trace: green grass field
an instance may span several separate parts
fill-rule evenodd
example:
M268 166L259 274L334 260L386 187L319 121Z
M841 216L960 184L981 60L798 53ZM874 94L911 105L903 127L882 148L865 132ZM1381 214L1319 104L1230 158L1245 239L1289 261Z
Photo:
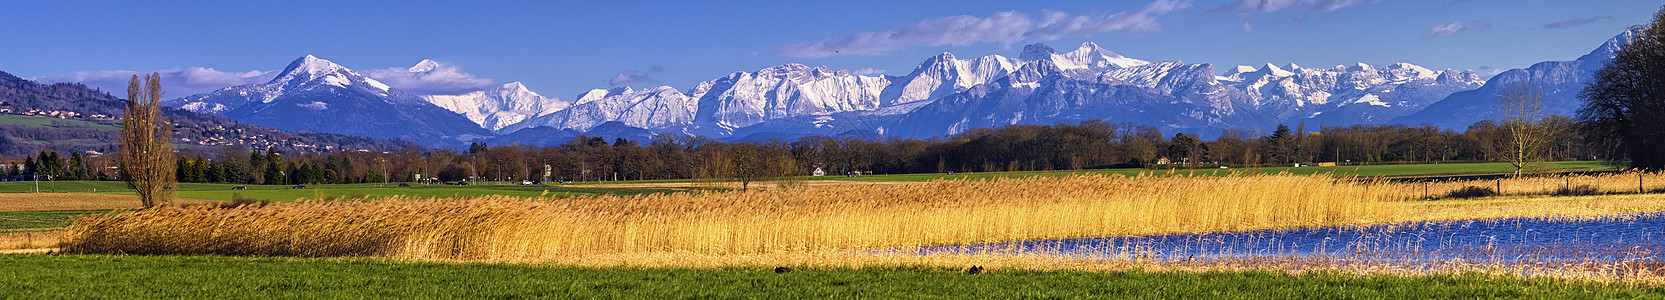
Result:
M37 254L33 255L0 255L0 298L495 298L784 298L944 298L967 299L1004 298L1220 298L1243 299L1290 298L1376 298L1401 299L1502 297L1509 298L1647 298L1665 296L1665 288L1488 276L1475 274L1443 276L1361 276L1320 273L1295 275L1267 272L1230 272L1184 273L1170 272L994 271L976 275L964 274L961 270L935 267L802 268L778 275L768 268L679 269L593 268L499 264L468 264L401 262L371 259L316 259L195 256L98 256Z
M688 188L644 187L630 188L588 187L594 183L572 184L555 187L524 186L508 184L481 184L468 186L418 185L407 188L397 187L397 183L311 185L304 189L290 189L290 185L244 185L248 190L236 191L230 189L237 184L180 183L177 196L202 199L231 200L236 193L250 199L282 201L313 197L316 189L323 189L329 197L359 198L366 196L377 198L394 196L433 197L500 195L528 197L541 195L559 197L589 194L630 194L680 192ZM1131 176L1141 174L1186 174L1220 176L1236 174L1328 174L1334 176L1410 176L1512 172L1513 168L1505 163L1468 163L1462 164L1384 165L1328 167L1158 170L1142 169L1107 169L1091 170L963 173L951 175L937 173L917 174L873 175L850 177L839 176L805 177L809 180L867 181L925 181L939 179L977 179L1006 177L1061 176L1072 174L1119 174ZM0 193L47 192L75 192L130 193L123 182L107 181L31 181L27 182L0 182ZM1543 168L1565 171L1584 170L1604 170L1610 168L1602 162L1556 162L1545 164ZM623 181L598 183L680 183L689 180L656 180L652 181Z
M685 191L689 188L612 188L576 186L570 187L552 187L509 185L476 185L466 186L426 185L416 184L411 187L398 187L397 183L381 184L340 184L310 185L303 189L291 189L291 185L244 185L246 190L232 190L233 184L181 183L176 193L178 197L218 200L231 200L236 193L251 199L277 201L290 201L300 198L310 198L315 196L316 190L324 190L328 197L360 198L365 196L380 198L393 196L434 197L501 195L524 197L546 196L553 197L562 197L591 194L615 194L626 195ZM115 193L132 194L123 181L43 181L38 183L40 192L101 193ZM36 181L0 183L0 193L26 193L36 191Z
M107 213L110 210L66 210L64 211L28 211L0 212L0 233L30 231L37 231L57 229L68 226L74 217L86 214Z
M118 121L107 121L110 123L105 123L76 119L61 119L53 117L39 116L7 115L0 115L0 125L16 125L34 127L69 128L87 128L102 131L116 131L121 129Z

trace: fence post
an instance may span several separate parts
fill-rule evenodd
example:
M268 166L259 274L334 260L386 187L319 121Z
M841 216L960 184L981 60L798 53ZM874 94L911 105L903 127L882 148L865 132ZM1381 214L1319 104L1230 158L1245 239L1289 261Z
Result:
M1495 180L1496 185L1496 189L1497 195L1502 196L1503 192L1501 188L1501 182L1502 178Z

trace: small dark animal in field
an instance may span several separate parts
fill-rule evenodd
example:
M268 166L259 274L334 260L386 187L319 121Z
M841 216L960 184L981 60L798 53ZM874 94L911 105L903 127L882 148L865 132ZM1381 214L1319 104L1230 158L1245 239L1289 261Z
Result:
M397 186L402 187L409 187L411 186L407 183L401 183Z
M984 272L984 268L980 266L971 266L966 272L967 274L976 275L974 274L979 274Z
M788 273L792 271L790 268L784 267L777 267L773 269L775 273Z
M296 186L292 186L291 189L301 189L307 187L304 185L294 185Z
M244 186L239 185L232 188L234 190L244 190L247 188Z

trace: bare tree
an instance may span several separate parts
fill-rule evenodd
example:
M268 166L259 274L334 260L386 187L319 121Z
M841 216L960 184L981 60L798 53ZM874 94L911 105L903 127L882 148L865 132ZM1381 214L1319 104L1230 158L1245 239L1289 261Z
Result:
M145 77L143 87L137 74L132 77L128 91L128 103L123 120L123 124L120 163L123 170L128 176L127 185L137 192L144 207L148 208L171 204L172 188L176 186L175 177L175 158L169 141L172 134L172 125L170 120L163 119L160 110L160 100L163 94L158 73L153 73Z
M1580 121L1588 125L1582 127L1588 144L1599 149L1606 149L1611 160L1628 161L1631 167L1650 170L1665 170L1665 96L1665 81L1659 80L1665 77L1665 8L1661 8L1649 24L1630 29L1623 37L1628 41L1595 74L1593 79L1578 96L1585 101L1578 114Z
M1544 124L1543 105L1543 91L1528 83L1522 83L1507 87L1501 92L1497 110L1499 124L1503 138L1499 139L1501 156L1516 168L1515 175L1519 176L1540 159L1550 138L1556 135L1557 126L1549 126Z

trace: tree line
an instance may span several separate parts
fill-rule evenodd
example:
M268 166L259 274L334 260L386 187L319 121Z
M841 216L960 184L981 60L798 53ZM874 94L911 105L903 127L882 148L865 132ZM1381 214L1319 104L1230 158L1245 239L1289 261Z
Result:
M497 145L474 143L467 150L408 148L398 151L345 150L326 153L283 153L275 149L251 150L229 147L207 152L180 152L174 168L179 182L262 184L369 183L435 181L595 181L717 178L742 178L742 182L772 177L807 175L818 169L829 175L1060 170L1104 168L1199 168L1285 166L1326 162L1362 164L1503 161L1509 153L1508 130L1492 121L1481 121L1460 132L1430 126L1380 125L1321 126L1280 126L1270 133L1226 129L1214 141L1204 141L1191 133L1166 134L1154 126L1091 120L1075 124L1023 125L978 129L949 137L925 139L901 138L871 139L810 136L791 141L778 140L725 142L703 137L661 135L643 144L635 140L582 136L555 146ZM67 158L47 149L25 160L34 164L15 167L16 174L42 173L56 179L113 180L124 178L116 168L80 166L73 171L55 166L88 164L78 151ZM1538 160L1602 159L1606 152L1583 143L1577 121L1551 116L1538 123L1562 127L1542 150Z

